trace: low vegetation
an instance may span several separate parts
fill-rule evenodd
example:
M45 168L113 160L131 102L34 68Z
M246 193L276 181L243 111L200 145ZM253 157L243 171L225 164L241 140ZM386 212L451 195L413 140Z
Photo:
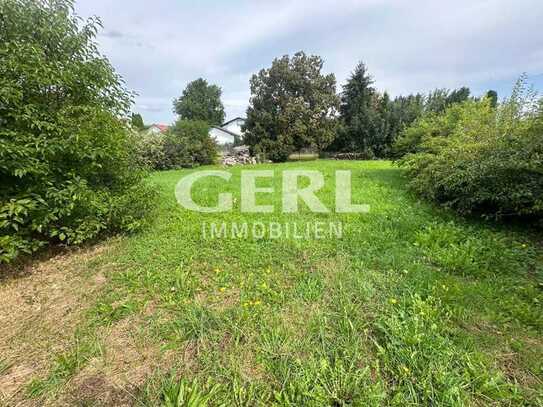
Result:
M142 166L154 170L161 170L185 168L190 168L202 165L207 165L215 163L218 155L218 148L215 142L209 135L209 126L207 122L194 120L184 120L180 119L164 134L157 134L145 132L140 133L137 138L136 147L136 161Z
M543 105L527 88L524 80L519 80L511 97L494 108L490 98L465 102L448 108L443 114L426 116L403 133L395 147L405 155L400 161L400 165L406 167L412 189L424 197L453 208L465 214L478 213L493 217L521 217L538 220L543 219Z
M277 176L270 181L277 193L263 196L262 204L275 204L276 212L268 215L239 213L240 167L233 168L230 182L209 178L194 185L195 200L203 205L215 205L218 192L232 192L236 198L235 211L213 215L186 211L175 202L174 185L191 170L157 172L151 179L161 192L160 206L153 227L136 235L113 240L91 256L61 265L65 276L85 276L78 284L65 287L95 287L76 324L65 326L75 334L54 356L43 348L43 355L33 353L30 358L42 361L19 380L19 391L5 395L8 404L29 399L36 403L170 405L189 405L190 399L213 405L522 405L540 405L543 401L543 323L542 314L543 252L538 237L531 232L481 221L468 221L447 210L418 201L406 188L401 170L386 162L317 161L256 167L275 170ZM318 220L344 223L342 239L212 239L202 237L202 222L313 222L316 216L303 206L298 214L281 214L281 170L301 167L324 171L326 184L317 196L331 209L334 205L334 174L337 169L353 170L353 201L370 204L369 214L320 214ZM0 384L16 376L18 366L34 366L17 343L0 352L7 368L0 376ZM32 301L45 307L35 315L47 314L48 295L55 281L42 282ZM35 306L12 308L11 317L25 309L37 313ZM17 333L22 337L34 332L30 324ZM6 286L28 282L17 279L0 287L2 298ZM9 336L9 324L1 332Z

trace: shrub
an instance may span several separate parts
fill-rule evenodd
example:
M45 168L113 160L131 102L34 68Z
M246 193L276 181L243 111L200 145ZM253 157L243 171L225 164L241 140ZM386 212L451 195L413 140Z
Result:
M496 108L492 107L491 100L486 98L480 101L469 101L449 108L441 115L420 120L404 133L403 141L408 139L421 141L410 143L410 152L399 163L407 169L411 187L422 196L454 208L463 213L476 212L495 217L528 217L541 220L543 213L543 101L537 102L531 91L527 90L523 77L517 84L511 97Z
M143 172L134 164L133 137L120 117L126 116L131 100L120 79L106 59L100 55L93 41L100 23L94 18L82 23L74 14L72 1L39 2L31 0L3 0L0 4L0 125L0 261L11 261L22 253L30 253L51 242L77 244L94 237L104 230L119 231L133 230L141 225L142 217L148 210L150 190L142 181Z
M160 170L166 168L165 151L166 137L163 133L157 134L143 131L139 133L137 137L136 150L136 158L138 165L153 170Z
M209 126L205 121L178 120L174 125L166 136L164 145L165 163L165 168L172 169L186 167L192 167L200 165L206 165L215 163L217 156L217 145L209 135Z

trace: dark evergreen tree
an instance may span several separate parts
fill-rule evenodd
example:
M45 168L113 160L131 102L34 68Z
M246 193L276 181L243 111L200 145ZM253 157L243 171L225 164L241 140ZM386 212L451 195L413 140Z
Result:
M144 127L144 122L142 117L141 114L137 113L132 113L131 116L131 123L133 127L139 130L143 130L145 126Z
M340 113L341 117L341 124L338 136L335 141L329 148L330 151L338 151L369 152L374 144L376 119L376 113L373 107L376 92L373 86L373 79L368 73L365 64L360 62L357 66L344 86L341 95Z
M497 92L493 90L488 90L485 96L485 97L489 99L492 107L494 108L497 107L498 101L498 96Z

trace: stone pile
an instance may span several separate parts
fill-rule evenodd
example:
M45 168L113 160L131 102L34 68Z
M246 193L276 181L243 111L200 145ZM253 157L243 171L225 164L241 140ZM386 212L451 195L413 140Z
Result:
M256 157L251 157L250 152L248 146L239 146L234 148L229 152L224 154L222 158L222 164L228 166L239 165L256 164Z

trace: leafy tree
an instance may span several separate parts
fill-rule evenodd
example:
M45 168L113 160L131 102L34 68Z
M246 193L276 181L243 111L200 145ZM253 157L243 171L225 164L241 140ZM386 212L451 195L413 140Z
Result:
M207 165L215 163L218 154L216 144L213 139L209 136L209 125L206 121L178 120L166 135L164 145L164 161L160 167L166 169L171 169L187 167L194 167L200 165Z
M167 169L165 150L166 138L166 134L160 133L156 134L152 132L140 132L135 142L136 158L137 163L142 167L152 170L162 170Z
M201 78L190 82L184 90L181 97L174 101L174 112L177 113L182 120L197 120L204 121L211 125L217 125L223 123L225 116L224 107L221 101L221 96L222 92L221 88L216 85L211 85L205 80Z
M139 130L143 130L145 127L143 119L140 113L132 113L131 118L131 123L133 127Z
M445 89L437 89L429 93L425 101L420 94L414 98L415 113L398 129L398 133L393 143L392 150L392 157L399 158L409 153L415 153L423 150L421 143L423 134L430 133L435 135L446 136L450 135L452 130L449 125L442 123L442 113L453 106L470 101L470 90L466 86L452 91Z
M251 97L246 119L244 142L249 145L254 153L259 153L276 162L286 161L291 153L302 148L312 148L323 151L335 138L335 116L339 103L335 90L336 80L333 74L323 75L322 71L323 59L317 56L309 56L302 52L298 52L292 58L286 55L273 61L271 68L262 70L251 78Z
M420 93L415 95L401 96L397 97L393 100L391 108L392 112L391 125L391 136L390 138L392 142L396 140L400 133L422 115L424 110L424 97Z
M437 89L429 93L426 99L425 112L430 113L441 113L445 110L452 105L456 103L461 103L468 100L470 96L470 89L466 87L462 87L455 90L451 91L447 89Z
M448 107L456 103L460 103L464 102L468 100L470 96L470 89L467 87L462 87L452 91L448 96L446 102L447 107Z
M133 136L120 118L127 116L132 96L123 88L121 80L109 63L98 51L94 41L100 22L94 18L84 22L74 15L73 2L69 0L42 1L28 0L1 0L0 5L0 202L0 261L10 261L22 253L30 253L50 242L77 244L94 237L104 230L132 230L140 226L142 218L149 208L151 192L142 182L142 174L133 161Z
M490 101L491 107L496 108L498 103L498 96L497 92L493 90L490 90L486 92L485 97L489 99Z

